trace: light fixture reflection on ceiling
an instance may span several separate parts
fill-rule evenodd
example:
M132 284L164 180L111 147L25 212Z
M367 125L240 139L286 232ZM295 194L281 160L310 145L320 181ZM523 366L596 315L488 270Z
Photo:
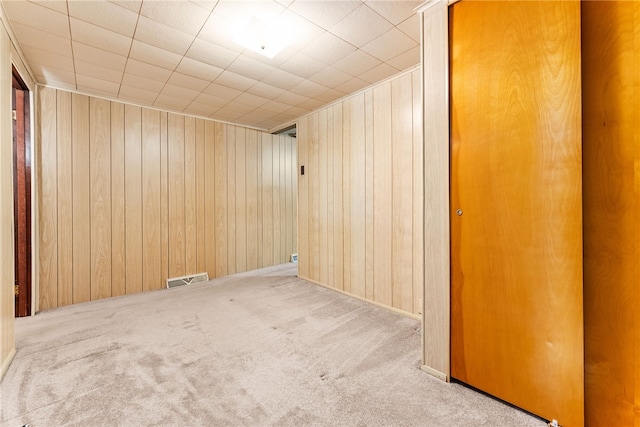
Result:
M292 36L290 26L279 17L273 16L264 18L256 16L251 16L251 18L238 23L233 41L244 47L269 58L273 58L287 46L291 42Z

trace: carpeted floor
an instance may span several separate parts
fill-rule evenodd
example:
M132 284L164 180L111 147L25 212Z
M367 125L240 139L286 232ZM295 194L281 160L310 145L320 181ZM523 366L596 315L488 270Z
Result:
M287 264L188 286L80 304L49 311L16 321L17 355L0 386L1 426L109 426L114 425L247 426L544 426L545 422L459 385L440 382L420 370L420 326L419 322L295 278L295 264Z

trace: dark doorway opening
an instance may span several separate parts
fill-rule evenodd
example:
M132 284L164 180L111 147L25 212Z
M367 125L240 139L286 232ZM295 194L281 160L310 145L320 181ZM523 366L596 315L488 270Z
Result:
M32 247L31 242L31 152L30 103L29 90L15 68L13 68L12 79L13 146L14 186L14 225L15 289L15 317L29 316L31 312L32 289L31 256Z

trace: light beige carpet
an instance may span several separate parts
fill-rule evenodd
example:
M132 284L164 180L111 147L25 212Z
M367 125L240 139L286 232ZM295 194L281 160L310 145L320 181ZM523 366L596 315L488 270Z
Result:
M544 426L544 422L459 385L443 383L420 371L420 326L419 322L295 278L295 264L287 264L183 287L92 302L48 311L29 318L16 319L17 355L0 386L1 402L0 422L4 426L109 426L114 425L247 426Z

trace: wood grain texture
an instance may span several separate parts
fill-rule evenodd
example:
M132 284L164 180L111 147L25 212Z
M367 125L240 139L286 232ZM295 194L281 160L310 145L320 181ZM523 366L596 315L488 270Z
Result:
M90 97L89 135L90 199L90 224L91 230L90 239L91 247L90 256L91 262L90 267L91 280L90 299L94 300L111 296L112 273L111 227L112 223L111 212L111 176L110 101Z
M373 91L369 90L364 93L365 121L364 125L365 131L364 146L365 167L364 172L365 176L364 207L365 214L364 218L365 234L364 258L365 298L370 301L374 300L374 215L373 208L375 189L373 184L374 178L374 164L373 147L374 131L373 98Z
M39 272L41 308L51 308L76 302L76 291L81 301L163 288L168 277L196 273L204 267L211 277L228 274L230 261L235 272L239 264L244 269L289 261L285 251L294 251L296 231L295 207L296 145L293 139L212 121L131 106L53 89L43 91L41 113L47 121L40 124L39 137L42 145L39 187L48 194L38 194L41 206L39 243L41 247ZM278 252L274 257L274 232L277 228ZM244 243L236 244L238 234L244 235ZM237 212L244 212L243 218L238 218ZM86 274L90 279L80 281Z
M57 95L55 89L40 87L38 94L40 115L39 132L40 159L51 159L47 162L41 162L37 177L39 186L38 199L40 213L38 225L39 264L39 306L43 310L58 306L58 223L57 212L58 204L57 189L58 185L57 166L57 129L56 125L57 107Z
M73 160L71 122L72 113L71 106L71 93L56 93L56 109L53 110L57 142L57 161L56 165L57 171L57 248L58 270L57 285L57 302L52 307L68 305L73 303L73 192L69 190L73 188ZM42 120L50 120L52 119L43 117Z
M423 364L429 372L438 373L440 378L448 379L450 374L450 291L449 158L449 90L448 7L445 1L438 1L421 14L422 52L423 119L424 173L424 200L419 202L424 205L424 252L423 325Z
M258 134L256 130L246 129L246 136L245 157L246 195L245 201L246 209L246 261L245 270L254 270L258 268L258 195Z
M179 277L187 274L186 269L186 245L185 218L186 214L185 205L185 116L169 113L168 118L168 157L169 161L168 174L169 232L169 277Z
M235 126L235 173L236 177L235 196L235 219L236 223L235 242L236 249L235 258L235 263L237 271L246 271L247 265L247 198L246 194L247 190L246 161L246 129Z
M91 235L90 174L89 159L90 155L89 114L89 97L73 93L71 98L72 106L72 164L73 184L72 188L73 198L73 303L85 302L91 300Z
M310 242L308 230L309 218L308 206L309 190L309 184L307 171L309 166L308 151L309 142L308 137L309 128L308 121L308 115L299 119L297 123L298 153L298 210L298 277L309 278L309 267L310 263L309 256L309 244ZM305 167L305 175L301 174L301 167Z
M142 203L142 108L125 105L125 217L125 236L126 252L125 264L126 272L126 285L125 294L140 293L143 289L143 240L141 231L143 226Z
M210 278L217 277L217 270L216 266L218 254L216 249L219 237L217 233L218 221L216 200L219 194L217 190L217 182L216 178L218 165L216 161L216 152L217 148L216 141L216 123L207 120L204 124L204 137L202 151L202 176L202 194L198 195L199 206L203 207L202 215L203 227L202 235L199 239L204 239L203 247L198 250L204 250L204 266L197 271L207 271ZM227 199L221 198L223 201Z
M451 23L451 222L451 311L451 376L547 419L556 419L563 426L580 426L584 424L582 256L580 37L580 2L463 2L453 5ZM456 208L464 211L462 216L455 215Z
M227 164L226 125L216 123L214 129L214 140L213 138L215 162L215 184L214 188L215 198L213 202L215 207L215 255L216 264L215 273L216 277L222 276L228 274L228 216L227 212L228 208Z
M111 296L120 296L126 294L126 254L125 199L125 169L124 104L111 101L110 126L111 154L111 229L112 268L111 275ZM60 91L59 95L65 92Z
M191 274L198 273L197 268L197 226L196 211L197 207L196 198L196 131L196 118L187 116L184 120L184 208L185 234L185 261L184 274Z
M350 208L349 212L350 218L350 292L364 298L366 285L365 266L366 234L365 217L365 193L366 189L365 162L365 112L364 93L353 96L349 101L349 116L350 165L349 169L350 177L349 196Z
M334 183L333 190L334 206L332 219L334 226L334 235L332 243L333 257L333 277L331 278L334 287L340 290L344 289L344 225L343 208L344 210L343 190L344 186L343 177L344 172L342 152L343 152L343 112L342 103L340 103L328 108L332 111L333 127L333 165ZM299 241L303 241L302 231ZM299 221L301 216L299 212ZM303 141L299 139L300 143Z
M404 109L392 108L392 185L393 189L392 204L392 259L393 266L392 277L393 289L392 294L393 306L411 313L413 309L413 245L412 241L413 231L413 191L412 187L413 183L412 113L411 108ZM412 105L411 76L407 74L391 82L391 91L392 105Z
M215 245L215 238L208 238L206 234L207 229L205 220L206 170L210 168L215 175L215 159L212 155L209 163L205 161L206 122L202 119L196 119L195 160L195 171L196 175L195 190L196 216L196 230L195 234L197 259L196 260L196 272L208 272L207 263L214 269L209 273L212 278L215 267L215 250L209 252L211 259L207 262L206 242L210 241ZM210 214L209 228L214 229L215 225L213 210ZM213 133L213 122L209 130Z
M413 229L412 235L424 236L424 205L423 201L424 193L424 166L422 128L422 109L421 76L419 71L416 70L411 73L412 81L413 105L413 153L412 157L413 163ZM424 265L424 240L412 238L413 248L413 314L421 314L423 309Z
M393 235L391 202L393 194L392 179L392 142L391 125L392 121L391 110L391 83L377 86L373 91L374 102L373 121L374 133L374 168L375 172L373 185L376 190L374 201L374 239L373 243L374 259L374 301L389 306L393 306L392 291L392 240Z
M640 162L638 143L640 139L638 88L640 84L638 69L640 42L640 4L636 2L616 1L582 3L582 82L583 106L584 286L585 352L585 424L590 425L640 426L640 384L638 377L640 330L637 314L640 301L638 270L640 251L638 232L640 193L638 166Z
M342 237L343 248L342 252L343 256L343 277L342 290L351 294L351 237L352 233L351 222L351 210L352 206L351 201L351 161L350 157L352 140L350 128L351 124L351 112L350 99L346 99L342 104L342 153L343 163L342 172L343 185L342 196L343 200L342 207L342 216L343 232Z
M141 147L142 155L141 159L142 171L142 216L143 264L142 268L143 278L142 287L144 291L149 290L160 289L166 285L162 279L162 239L161 232L162 228L161 201L161 157L160 112L155 110L142 109L141 114L142 126L141 130L142 134Z
M318 238L317 242L318 248L318 263L317 280L321 283L327 283L329 262L328 251L328 202L328 193L327 189L328 183L328 149L327 145L328 133L327 109L323 109L318 112L317 120L318 126L318 153L317 162L316 168L318 172L317 194L318 200L323 202L316 205L317 210Z

